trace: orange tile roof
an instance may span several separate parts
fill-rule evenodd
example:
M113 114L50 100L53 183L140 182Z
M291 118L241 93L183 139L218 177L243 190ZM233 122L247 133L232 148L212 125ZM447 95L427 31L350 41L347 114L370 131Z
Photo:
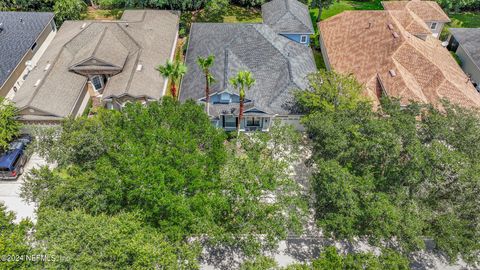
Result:
M435 1L430 1L412 0L410 1L385 1L381 2L385 10L407 10L412 12L424 21L427 22L449 22L451 21L449 17Z
M391 11L347 11L319 23L322 39L331 68L338 72L348 74L354 74L358 80L366 86L366 93L378 104L379 89L383 89L387 95L400 98L402 103L407 104L410 100L426 103L438 104L442 98L448 99L452 102L461 105L471 107L480 107L480 95L469 81L467 76L446 49L442 47L440 41L429 35L424 41L410 34Z

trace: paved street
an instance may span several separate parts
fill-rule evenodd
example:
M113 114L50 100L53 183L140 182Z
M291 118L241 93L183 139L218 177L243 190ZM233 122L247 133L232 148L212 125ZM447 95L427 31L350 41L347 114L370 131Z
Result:
M20 187L23 182L24 176L33 168L41 166L46 165L46 162L42 158L35 154L34 153L26 165L24 174L19 177L16 181L12 181L0 180L0 201L4 203L7 207L7 209L16 213L16 221L19 222L23 218L29 217L30 219L35 220L34 205L32 204L28 204L21 199L19 195L20 191Z

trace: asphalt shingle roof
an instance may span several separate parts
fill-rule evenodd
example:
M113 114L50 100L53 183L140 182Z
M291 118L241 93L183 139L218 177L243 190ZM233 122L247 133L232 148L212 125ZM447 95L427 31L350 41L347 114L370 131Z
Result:
M54 13L38 12L0 12L0 22L2 25L3 29L0 33L0 86L3 85L27 52L33 45L36 40L54 17Z
M255 85L246 93L246 98L252 100L255 107L271 114L288 114L288 109L284 106L292 99L291 90L297 88L305 88L307 83L306 76L316 71L316 67L311 49L306 46L290 40L274 32L267 24L246 24L194 23L191 30L186 61L189 70L183 79L180 94L180 100L194 99L198 100L204 97L205 84L204 75L196 63L197 58L201 56L215 55L215 63L211 70L212 75L216 78L217 82L212 86L211 93L220 92L226 90L233 93L238 93L229 83L229 79L234 76L241 70L251 71L256 81Z
M332 69L345 74L354 74L358 81L366 86L366 94L378 103L379 93L383 87L387 95L399 98L403 104L408 104L411 100L424 103L438 104L442 98L448 99L453 103L468 107L480 107L480 95L469 81L467 76L439 40L431 36L423 40L414 36L408 32L390 11L347 11L320 22L319 27L320 31Z
M451 21L447 14L444 12L437 2L433 1L411 0L409 1L383 1L381 2L385 10L408 10L414 13L419 17L426 22L430 22L434 21L441 22L449 22Z
M62 118L70 115L75 106L88 78L73 71L82 63L94 60L99 64L98 69L109 68L105 63L120 67L120 73L110 77L103 92L103 98L124 96L143 97L158 99L163 95L163 87L166 81L155 69L156 65L163 64L170 58L177 35L179 18L177 12L153 10L126 10L120 21L65 21L61 28L49 47L41 58L35 69L30 73L25 82L15 96L14 101L19 108L31 107L50 115ZM142 65L141 71L137 71L137 65ZM51 68L45 69L49 63Z
M309 13L308 7L304 4L296 0L274 0L262 5L262 15L264 23L270 26L275 31L278 33L308 33L313 34L314 30Z
M449 28L450 32L461 45L467 52L479 68L480 70L480 28Z

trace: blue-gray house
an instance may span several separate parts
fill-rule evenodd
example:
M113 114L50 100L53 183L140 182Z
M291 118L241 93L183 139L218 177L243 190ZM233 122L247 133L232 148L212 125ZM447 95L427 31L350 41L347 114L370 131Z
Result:
M262 5L262 16L264 23L268 25L277 33L299 43L308 45L310 42L310 35L314 35L314 29L311 20L308 8L305 4L301 3L296 0L274 0Z
M244 111L244 117L240 123L240 129L244 131L252 131L257 130L268 131L274 119L302 128L299 123L300 115L290 111L290 107L293 97L292 93L294 89L305 89L308 83L307 76L317 71L312 51L309 46L309 36L313 31L311 20L306 6L294 0L275 0L266 4L262 8L264 23L249 24L241 23L194 23L191 28L186 58L186 63L188 70L182 81L179 96L181 101L192 99L202 104L206 103L204 73L198 66L196 62L198 58L210 55L215 55L215 62L210 71L217 81L211 87L208 108L208 112L213 124L226 130L235 130L239 114L239 93L229 82L229 80L242 70L250 71L257 82L250 90L246 91Z

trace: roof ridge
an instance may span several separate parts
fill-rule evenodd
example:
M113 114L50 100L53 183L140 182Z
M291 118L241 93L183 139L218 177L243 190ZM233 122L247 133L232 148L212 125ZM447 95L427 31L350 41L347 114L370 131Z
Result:
M291 11L289 8L289 4L286 4L287 6L287 13L289 13L299 22L308 29L310 29L310 27L303 22L300 18L293 13ZM288 1L291 1L289 0L284 0L288 3ZM309 12L308 8L307 7L307 12ZM298 0L294 0L296 1L299 3L301 3L297 1ZM282 17L283 19L283 16Z
M289 77L289 81L294 83L295 84L296 84L293 79L292 68L291 69L290 57L289 55L285 55L285 53L281 50L271 41L255 27L254 28L263 38L269 42L272 46L276 50L283 56L284 60L286 60L287 64ZM275 33L276 35L276 37L283 38L287 39L287 42L292 44L296 44L295 42L291 41L287 38L282 36ZM276 32L272 29L267 25L264 26L268 28L268 29L274 32Z
M63 46L60 51L60 53L56 56L52 62L51 67L47 70L45 75L39 80L41 80L39 84L36 88L33 94L29 100L24 107L31 106L31 103L36 95L37 95L44 83L46 78L54 67L60 56L62 54L65 49L65 47Z
M103 40L103 38L104 38L108 27L104 27L96 45L92 53L92 56L96 58L96 54L99 47Z
M271 24L275 24L276 23L288 13L289 13L288 7L287 0L284 0L285 6L285 12L280 16L278 16L277 21L276 19L273 23L272 21ZM275 1L272 1L268 3L272 3ZM262 16L263 18L263 13Z
M135 70L137 66L139 61L140 55L142 49L140 48L137 52L137 57L136 55L135 63L132 67L132 71L129 78L126 89L125 90L125 94L128 94L130 91L132 81L135 74Z

